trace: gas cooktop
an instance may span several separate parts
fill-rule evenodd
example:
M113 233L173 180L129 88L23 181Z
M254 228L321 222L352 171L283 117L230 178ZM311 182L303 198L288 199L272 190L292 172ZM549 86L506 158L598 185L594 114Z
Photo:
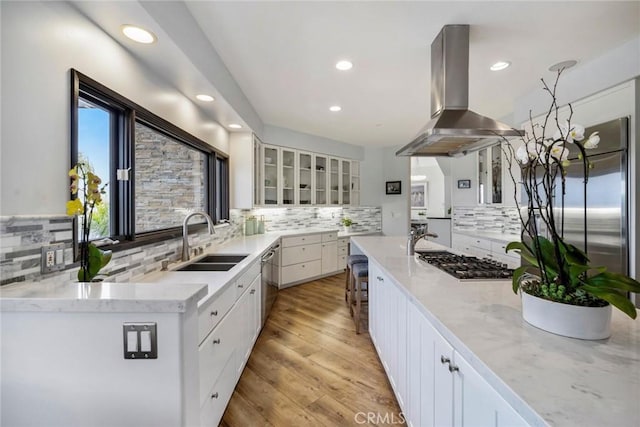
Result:
M513 270L508 268L506 264L503 264L497 261L453 254L445 251L416 251L419 255L420 259L442 270L456 278L462 280L478 280L489 279L493 280L500 279L511 279L513 275Z

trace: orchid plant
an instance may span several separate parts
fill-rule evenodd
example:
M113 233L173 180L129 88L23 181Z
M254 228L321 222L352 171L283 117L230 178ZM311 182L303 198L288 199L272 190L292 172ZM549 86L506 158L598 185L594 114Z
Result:
M81 227L81 233L79 245L79 254L80 268L78 272L78 280L82 282L92 281L102 268L108 264L112 256L112 252L99 249L95 244L90 241L91 225L95 209L103 202L102 197L106 192L106 184L102 185L100 177L94 174L89 164L85 162L78 162L68 173L71 183L70 188L72 199L66 203L67 215L77 217Z
M606 267L592 266L586 252L564 241L564 210L566 169L571 163L569 146L575 146L579 153L577 160L582 165L585 206L589 173L593 166L588 157L587 151L596 148L601 140L598 132L594 132L585 139L585 127L571 122L573 111L569 103L569 117L564 123L559 119L559 107L556 96L556 89L562 70L560 70L552 88L542 80L544 90L551 96L551 103L541 123L535 123L530 115L530 128L522 139L522 144L517 149L509 142L503 144L511 177L516 187L520 186L526 196L526 207L515 198L522 226L521 241L508 243L505 251L517 251L529 264L515 269L513 277L513 290L517 293L518 289L538 297L561 303L585 306L605 306L608 302L635 320L637 314L635 306L627 297L628 292L640 293L640 282L621 274L607 271ZM514 161L519 167L522 176L519 181L513 174ZM553 197L560 189L560 198Z

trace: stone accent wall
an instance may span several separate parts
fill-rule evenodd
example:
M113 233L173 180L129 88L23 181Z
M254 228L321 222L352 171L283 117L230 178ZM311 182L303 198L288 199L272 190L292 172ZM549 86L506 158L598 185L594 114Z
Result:
M453 207L453 231L473 231L502 232L512 234L519 234L521 230L521 225L517 208L510 206L497 206L485 205L487 206Z
M138 123L135 127L135 160L136 164L135 181L135 194L136 200L135 219L137 232L151 231L179 225L188 212L196 210L205 210L205 174L206 156L202 153ZM194 218L194 223L202 219Z
M340 221L342 217L347 217L353 220L352 232L367 231L382 232L382 215L380 207L297 207L295 208L259 208L243 211L244 216L254 215L258 218L264 216L266 223L265 227L266 231L301 229L308 227L333 228L342 228Z

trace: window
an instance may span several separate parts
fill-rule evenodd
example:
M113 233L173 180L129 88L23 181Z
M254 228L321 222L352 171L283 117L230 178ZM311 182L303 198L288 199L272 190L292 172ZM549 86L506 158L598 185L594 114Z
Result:
M189 211L203 211L209 213L216 223L229 218L229 197L228 158L209 145L109 89L76 71L71 69L72 83L71 163L75 164L80 160L89 164L96 174L109 184L105 202L95 214L91 232L91 240L107 237L120 241L123 247L181 235L182 220ZM205 221L196 216L193 227L198 227L198 221Z

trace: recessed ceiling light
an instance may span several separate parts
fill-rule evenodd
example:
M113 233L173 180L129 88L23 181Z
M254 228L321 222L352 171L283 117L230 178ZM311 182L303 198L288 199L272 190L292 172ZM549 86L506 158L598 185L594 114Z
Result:
M411 178L412 181L418 181L426 179L426 175L412 175Z
M229 128L236 129L240 129L243 127L240 124L232 123L228 125Z
M337 69L343 71L350 70L353 66L352 62L351 62L347 60L342 60L338 62L337 62L335 66Z
M158 38L153 33L145 29L132 25L127 24L121 27L123 34L132 40L141 43L146 44L150 44L155 42Z
M341 111L342 108L340 106L336 105L329 107L329 110L333 112L337 112Z
M490 70L494 71L498 71L503 70L507 68L511 65L511 63L507 61L499 61L495 63L490 67Z
M578 61L574 60L567 60L555 64L549 67L549 71L556 72L561 70L570 68L576 65Z
M214 97L204 94L199 94L195 97L199 100L205 102L210 102L214 101Z

